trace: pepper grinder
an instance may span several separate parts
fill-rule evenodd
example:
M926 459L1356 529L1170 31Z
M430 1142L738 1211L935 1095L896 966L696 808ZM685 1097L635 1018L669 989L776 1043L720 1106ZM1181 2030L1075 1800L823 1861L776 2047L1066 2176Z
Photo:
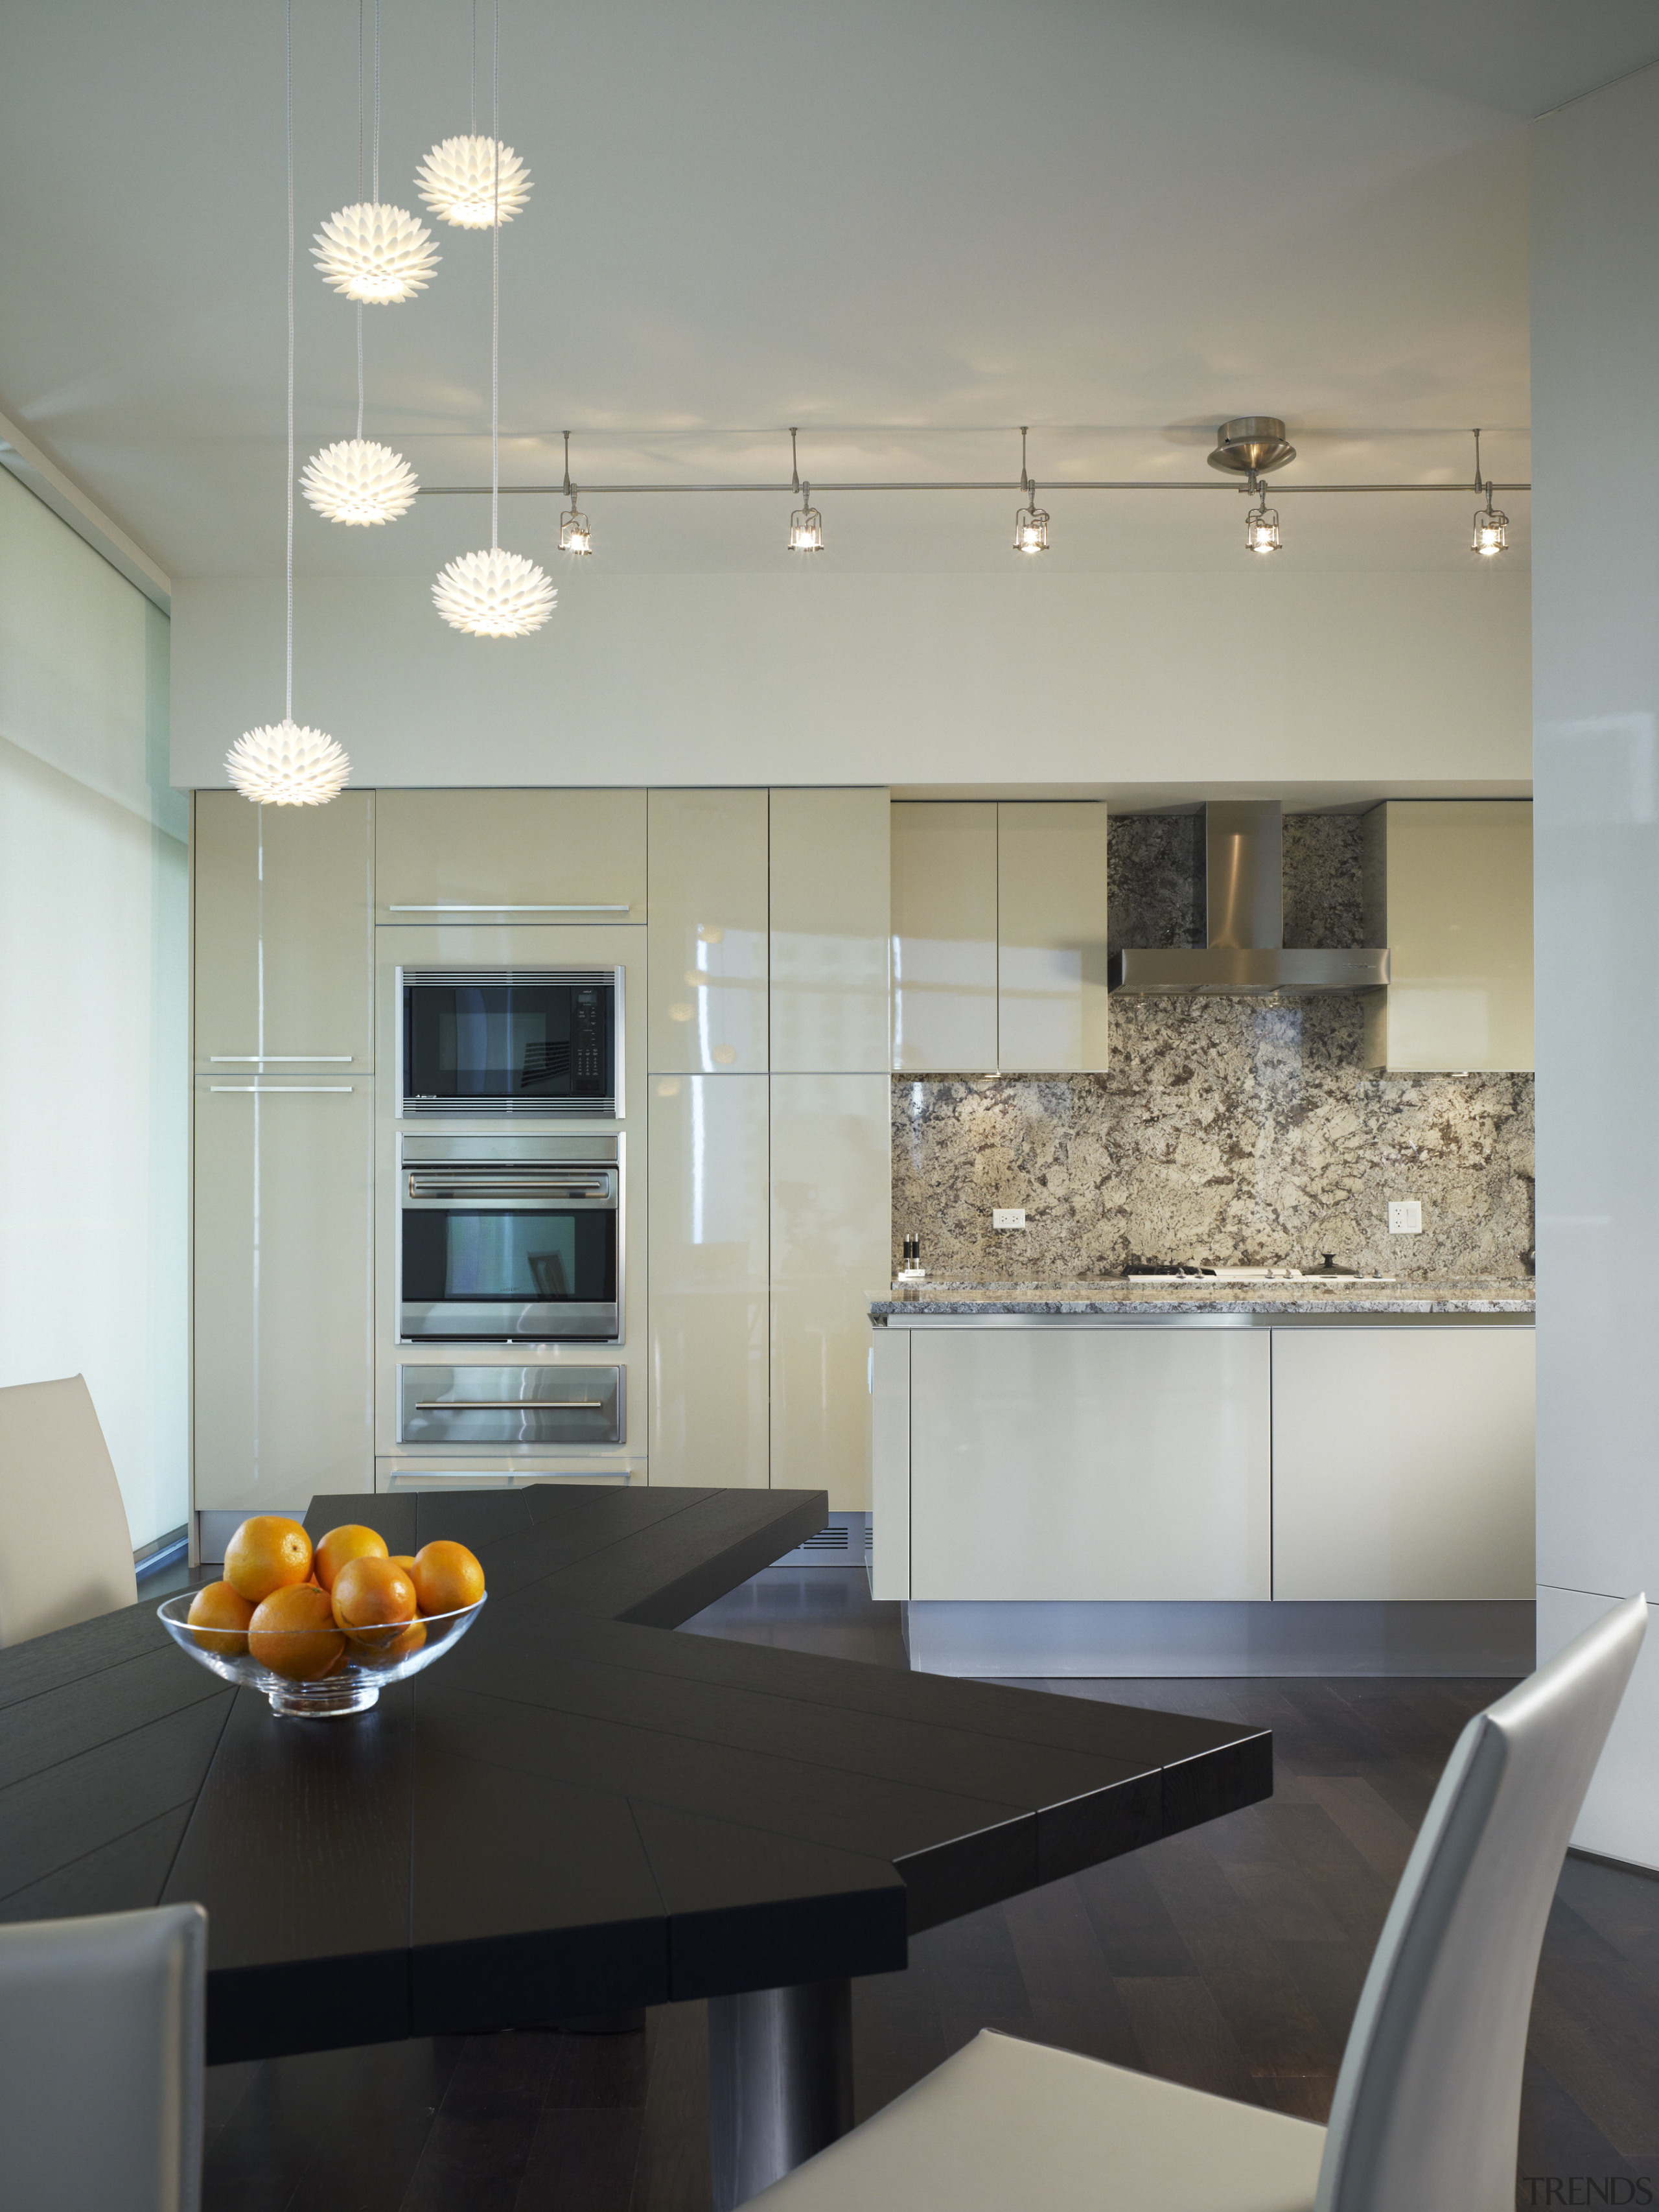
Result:
M903 1265L898 1279L902 1281L919 1281L925 1279L926 1271L921 1263L920 1234L910 1232L905 1235L902 1240Z

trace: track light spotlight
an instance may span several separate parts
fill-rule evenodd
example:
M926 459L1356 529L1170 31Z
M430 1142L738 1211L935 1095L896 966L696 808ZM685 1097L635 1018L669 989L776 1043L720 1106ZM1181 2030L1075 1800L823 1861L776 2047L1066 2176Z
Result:
M1026 442L1029 426L1021 426L1022 460L1021 489L1026 502L1016 512L1013 548L1018 553L1036 554L1048 550L1048 529L1049 516L1036 505L1036 485L1030 481L1026 464Z
M1245 542L1248 551L1261 554L1271 554L1283 549L1278 511L1267 506L1265 486L1257 486L1258 506L1247 514Z
M1488 558L1507 550L1509 519L1493 505L1492 481L1482 479L1480 447L1480 430L1477 427L1473 433L1475 443L1475 476L1474 489L1484 497L1484 504L1473 517L1471 550Z
M810 501L810 483L804 483L799 486L803 506L791 514L788 537L788 550L793 552L815 552L823 550L823 537L821 514Z
M580 556L591 556L592 550L591 530L587 517L579 510L576 486L571 478L569 468L570 432L564 431L565 461L562 492L570 502L569 509L561 512L558 544L560 551Z

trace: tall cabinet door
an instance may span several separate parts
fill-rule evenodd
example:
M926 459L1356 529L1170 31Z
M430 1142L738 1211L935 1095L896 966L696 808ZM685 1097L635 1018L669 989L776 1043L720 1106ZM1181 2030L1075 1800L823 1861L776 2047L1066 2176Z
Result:
M1005 1072L1098 1072L1108 1066L1107 809L1102 804L1019 802L998 805L999 1067Z
M653 1075L648 1085L648 1123L652 1184L648 1238L650 1411L649 1462L651 1483L765 1487L769 1479L769 1290L768 1079L763 1074Z
M368 1080L265 1082L198 1078L195 1106L194 1284L194 1505L199 1510L301 1511L313 1493L373 1490L372 1175L373 1095Z
M647 1048L652 1073L757 1073L768 1068L769 892L768 888L768 793L763 790L653 791L648 799L649 1001Z
M870 1505L869 1328L867 1300L884 1291L890 1269L890 1084L886 1074L775 1074L771 1078L770 1229L772 1257L771 1483L774 1488L823 1488L833 1510L866 1510Z
M336 1069L361 1075L373 1069L372 952L374 794L348 792L324 807L255 807L234 792L204 792L193 807L195 1065L200 1073Z
M890 1064L889 987L890 891L890 800L885 789L775 789L770 795L770 984L771 1066L787 1072L885 1072Z

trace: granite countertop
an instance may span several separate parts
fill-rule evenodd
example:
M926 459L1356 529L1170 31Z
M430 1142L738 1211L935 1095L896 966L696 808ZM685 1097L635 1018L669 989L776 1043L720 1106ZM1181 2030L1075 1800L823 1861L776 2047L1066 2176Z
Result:
M1319 1312L1356 1314L1471 1313L1530 1314L1535 1312L1535 1285L1531 1279L1472 1278L1379 1282L1298 1280L1148 1284L1119 1279L1092 1281L988 1282L941 1278L918 1284L893 1284L889 1297L869 1301L872 1321L896 1315L1087 1315L1121 1312L1198 1315L1219 1311L1265 1315Z

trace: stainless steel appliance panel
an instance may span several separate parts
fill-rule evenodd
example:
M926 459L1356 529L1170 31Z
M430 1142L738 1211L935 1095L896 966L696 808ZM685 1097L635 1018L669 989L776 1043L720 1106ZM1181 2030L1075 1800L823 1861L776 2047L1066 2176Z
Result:
M398 1443L438 1446L489 1445L500 1449L588 1446L625 1442L625 1370L620 1366L473 1365L403 1364L398 1369Z
M622 1101L623 969L427 968L399 969L401 1118L465 1116L617 1118Z

